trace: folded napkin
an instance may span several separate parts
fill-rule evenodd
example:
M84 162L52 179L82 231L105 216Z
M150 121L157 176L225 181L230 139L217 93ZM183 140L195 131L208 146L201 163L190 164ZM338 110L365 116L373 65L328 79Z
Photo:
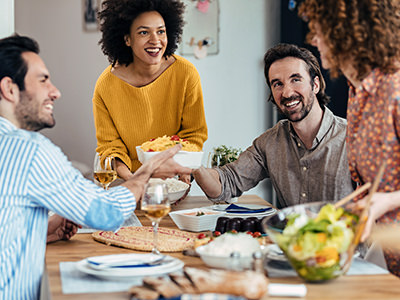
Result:
M230 204L229 206L225 208L225 211L229 213L241 213L245 214L258 213L266 212L272 210L272 207L268 207L256 209L253 209L246 207L239 206L234 204Z
M141 254L134 253L130 254L120 254L112 255L96 256L87 258L86 260L88 264L95 268L121 268L144 267L155 266L160 260L160 262L164 261L164 256L157 255L153 254Z

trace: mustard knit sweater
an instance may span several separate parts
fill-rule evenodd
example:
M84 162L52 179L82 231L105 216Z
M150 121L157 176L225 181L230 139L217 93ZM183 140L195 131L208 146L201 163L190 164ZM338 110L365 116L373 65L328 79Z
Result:
M93 100L93 107L97 141L97 151L103 155L112 155L121 159L131 171L137 170L141 164L137 159L137 155L135 147L150 139L166 135L177 135L198 146L200 151L207 138L207 127L205 119L202 90L199 74L193 65L184 58L174 55L176 61L170 66L154 81L144 87L134 87L112 74L110 66L105 69L98 79L95 88Z

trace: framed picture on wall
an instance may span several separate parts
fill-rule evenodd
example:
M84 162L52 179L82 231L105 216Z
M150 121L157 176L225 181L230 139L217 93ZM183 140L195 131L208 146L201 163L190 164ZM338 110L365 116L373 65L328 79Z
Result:
M102 0L82 0L83 10L83 27L85 31L98 31L99 29L99 24L97 16L97 14L101 6L101 4Z

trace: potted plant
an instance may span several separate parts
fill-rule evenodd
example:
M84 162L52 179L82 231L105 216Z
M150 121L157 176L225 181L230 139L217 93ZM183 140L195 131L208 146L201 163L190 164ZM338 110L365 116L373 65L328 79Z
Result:
M215 148L213 148L213 150L210 154L209 159L210 163L208 164L212 167L221 167L227 164L237 160L242 151L240 148L235 148L223 145L220 146ZM228 202L227 200L226 203L232 203L237 201L237 197L233 197L235 198L231 198Z
M232 162L238 159L239 156L242 151L240 148L236 148L230 147L223 145L220 146L215 148L213 148L213 152L211 152L211 167L220 167L224 165Z

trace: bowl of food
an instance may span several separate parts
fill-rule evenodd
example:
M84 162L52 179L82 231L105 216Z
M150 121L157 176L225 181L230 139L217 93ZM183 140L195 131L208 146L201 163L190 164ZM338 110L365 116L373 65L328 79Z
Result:
M218 212L206 209L198 208L194 208L196 209L191 209L175 211L169 213L169 215L179 229L184 230L195 232L208 231L214 230L216 225L217 219L225 214L225 212Z
M229 233L229 232L221 235L210 240L207 244L197 247L196 251L207 266L216 268L231 269L234 264L238 262L240 269L249 269L253 260L253 253L261 251L261 246L257 239L252 237L250 234L242 233ZM237 257L233 259L232 254L236 253Z
M152 178L148 181L153 182L158 182L167 184L168 194L170 204L174 204L177 200L181 199L189 189L190 185L180 180L173 178L169 178L164 180L162 179L156 178Z
M293 268L302 279L311 282L317 282L329 280L337 277L345 273L350 266L354 252L352 245L358 220L357 216L343 209L342 207L336 208L331 204L324 202L316 202L307 204L297 205L283 209L273 216L264 220L262 224L265 230L273 241L278 245L285 255Z
M200 167L202 162L203 152L197 146L192 144L185 139L181 139L175 135L170 137L168 136L159 137L155 139L152 139L144 143L140 146L136 146L136 151L138 156L138 160L142 163L144 163L154 156L162 151L166 150L173 147L177 144L181 144L183 149L174 155L174 160L181 165L187 167L192 168L196 168Z

